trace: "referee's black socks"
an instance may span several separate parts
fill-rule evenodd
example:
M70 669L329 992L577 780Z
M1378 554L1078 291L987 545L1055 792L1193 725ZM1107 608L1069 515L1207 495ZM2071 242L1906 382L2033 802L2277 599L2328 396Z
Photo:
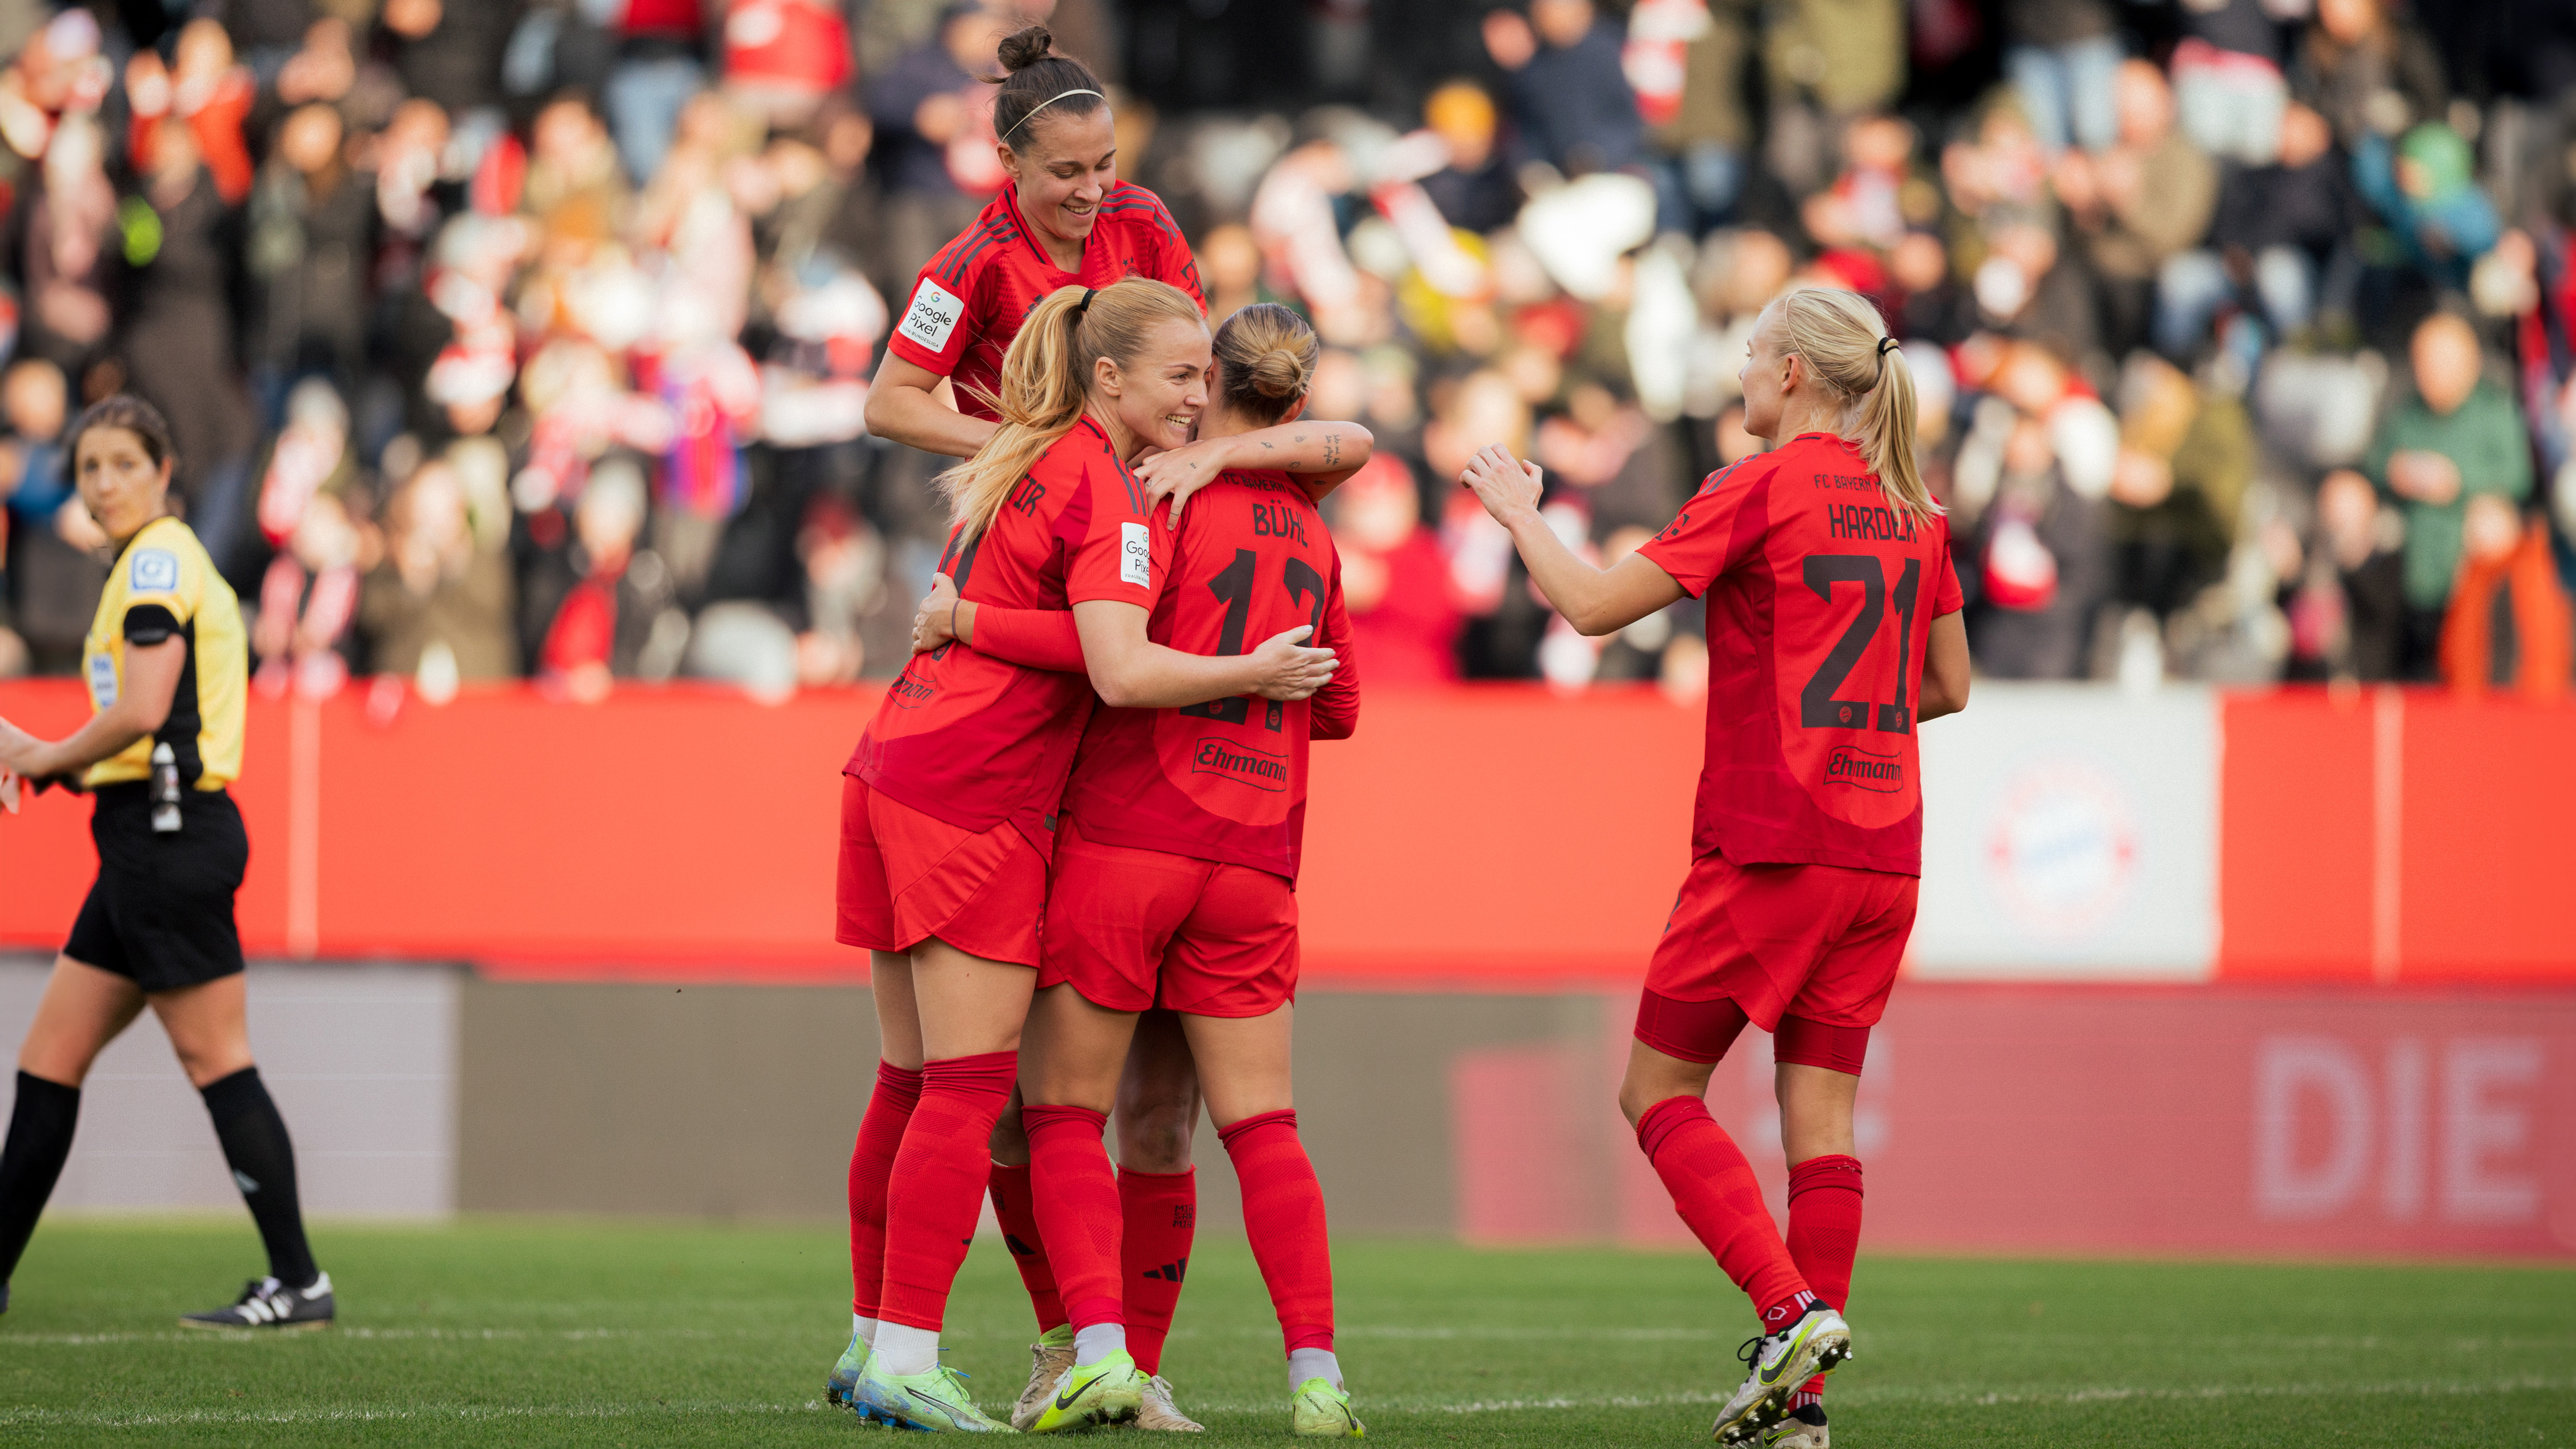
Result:
M311 1287L319 1275L308 1246L300 1214L292 1146L287 1128L253 1065L200 1089L229 1167L262 1236L270 1262L270 1274L289 1288Z
M81 1090L19 1071L16 1075L16 1097L4 1148L0 1148L0 1286L10 1279L63 1167L73 1139Z

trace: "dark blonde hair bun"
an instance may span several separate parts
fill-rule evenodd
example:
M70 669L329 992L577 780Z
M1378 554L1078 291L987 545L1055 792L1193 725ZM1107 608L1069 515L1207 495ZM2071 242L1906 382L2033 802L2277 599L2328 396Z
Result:
M1288 346L1274 346L1255 361L1250 371L1252 389L1262 397L1279 400L1293 399L1307 390L1309 371L1309 360Z
M1242 307L1217 332L1212 349L1219 366L1223 401L1229 409L1251 421L1267 424L1282 417L1309 388L1321 349L1312 328L1295 311L1273 302Z

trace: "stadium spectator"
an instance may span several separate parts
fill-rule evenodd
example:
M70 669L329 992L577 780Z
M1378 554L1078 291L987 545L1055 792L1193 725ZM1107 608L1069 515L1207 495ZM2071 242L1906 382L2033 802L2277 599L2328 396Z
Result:
M45 673L70 673L78 666L85 634L107 575L106 563L94 554L108 542L77 496L61 438L69 419L68 395L62 371L46 358L30 357L13 364L0 379L0 403L10 427L9 454L15 473L7 498L12 525L7 543L12 627L27 649L31 667Z
M2396 499L2405 522L2405 595L2408 612L2407 674L2410 678L2429 679L2435 676L2439 638L2460 563L2466 506L2470 495L2489 493L2517 503L2533 489L2529 451L2518 408L2511 397L2482 376L2484 358L2471 325L2452 314L2436 314L2417 326L2410 347L2412 386L2383 420L2364 467L2373 480Z
M1498 8L1488 13L1483 24L1485 42L1495 64L1508 74L1514 112L1527 154L1571 176L1619 168L1638 162L1643 151L1643 122L1621 64L1621 40L1616 23L1601 15L1591 0L1533 0L1525 17L1518 9Z
M1892 106L1903 87L1906 73L1906 6L1898 0L1792 0L1770 7L1764 47L1769 105L1766 159L1772 175L1801 195L1829 180L1837 135L1855 118Z
M2448 101L2440 56L2404 12L2392 10L2385 0L2317 0L2315 21L2298 50L2293 88L2332 123L2336 136L2347 152L2357 152L2368 137L2401 133L2415 122L2441 116Z
M2558 577L2545 526L2536 518L2526 522L2515 505L2496 493L2472 495L2464 512L2461 570L2440 638L2440 673L2456 692L2473 695L2492 690L2511 690L2534 699L2555 700L2567 694L2571 667L2570 597Z
M2298 336L2315 320L2323 275L2367 217L2344 164L2333 153L2333 135L2323 116L2306 105L2292 104L2283 112L2278 160L2266 166L2233 168L2222 185L2207 247L2175 255L2160 274L2159 342L2172 354L2205 335L2211 317L2230 304L2251 299L2277 339Z
M1402 82L1321 81L1346 103L1278 117L1212 116L1169 90L1116 111L1119 174L1172 197L1218 320L1254 300L1299 307L1327 341L1315 388L1344 391L1418 499L1400 549L1431 641L1459 622L1439 672L1525 677L1660 677L1631 634L1580 660L1473 511L1453 512L1454 462L1495 441L1548 456L1551 512L1598 550L1750 443L1724 429L1750 318L1794 278L1863 290L1923 359L1922 467L1955 510L1972 619L2010 634L2035 595L1985 564L2038 539L2084 619L2019 670L2107 672L2103 641L2160 620L2168 670L2226 679L2378 672L2351 570L2386 563L2329 519L2338 468L2365 472L2388 358L2436 311L2482 319L2499 422L2462 425L2401 384L2387 427L2444 425L2559 474L2576 454L2567 198L2547 117L2524 102L2552 60L2435 49L2423 7L2363 0L2208 0L2186 7L2008 0L1981 49L1954 4L1514 1L1409 20ZM67 408L121 384L150 395L179 429L181 494L250 608L302 515L264 518L299 382L327 380L348 416L332 483L367 570L382 572L384 500L424 457L498 480L502 501L472 509L518 586L513 656L534 673L565 591L586 474L611 453L647 463L641 533L678 588L676 624L719 603L748 603L800 638L805 679L888 674L936 551L935 463L864 423L894 298L1002 183L988 121L997 38L1040 4L801 0L329 4L260 0L153 25L110 6L25 17L0 79L0 140L18 160L1 260L0 350L51 364ZM69 668L96 580L38 460L12 500L5 608L40 670ZM2412 673L2429 678L2454 565L2437 518L2406 544ZM1178 17L1182 48L1277 34L1231 7ZM2537 516L2571 579L2575 479ZM687 671L687 636L669 632L646 677ZM1069 0L1049 11L1096 40L1103 6ZM1663 649L1685 675L1697 636L1680 620ZM1341 12L1261 23L1337 35ZM362 671L374 632L361 621L345 648ZM2252 422L2208 462L2220 418ZM2430 506L2390 485L2389 515Z
M2105 340L2114 355L2123 355L2143 337L2152 300L2162 298L2155 329L2157 345L2170 356L2188 358L2195 341L2188 323L2216 309L2205 297L2223 283L2193 263L2214 213L2219 179L2217 167L2199 145L2175 126L2175 98L2162 73L2145 61L2129 61L2119 67L2116 91L2118 126L2116 143L2097 157L2078 152L2060 158L2053 185L2083 240L2093 270L2101 277L2108 314Z
M273 418L291 380L306 373L324 374L343 387L354 386L364 357L369 271L373 261L376 212L372 175L350 169L344 158L344 122L338 109L317 100L287 114L250 198L242 256L251 292L245 350L268 417Z
M2003 7L2004 59L2022 110L2040 148L2052 158L2076 145L2091 151L2107 150L2116 139L2115 77L2123 56L2114 13L2107 0L2011 0Z
M941 247L965 227L1004 178L992 156L991 98L981 79L998 73L997 48L1011 26L1007 18L964 0L947 6L934 36L905 53L867 88L869 113L876 130L888 192L888 276L907 280Z
M2401 678L2407 641L2403 559L2390 537L2396 517L2384 510L2369 480L2351 469L2338 469L2321 481L2316 503L2317 527L2309 545L2277 571L2289 583L2284 608L2292 639L2286 678L2308 681L2338 679L2383 683Z
M2170 61L2183 129L2208 154L2252 166L2268 165L2278 154L2280 120L2288 92L2282 65L2290 32L2283 19L2308 8L2305 0L2194 0L2177 8L2183 34Z
M2493 204L2475 182L2473 153L2468 142L2444 122L2423 122L2406 131L2394 144L2378 134L2365 138L2354 158L2354 176L2362 194L2396 238L2409 265L2435 283L2453 288L2466 284L2471 263L2497 242L2501 228Z
M467 496L454 468L440 459L422 462L394 494L388 506L385 558L363 579L358 618L374 673L414 678L425 700L443 702L461 681L507 678L517 672L517 646L512 624L512 580L503 554L480 543L469 519Z

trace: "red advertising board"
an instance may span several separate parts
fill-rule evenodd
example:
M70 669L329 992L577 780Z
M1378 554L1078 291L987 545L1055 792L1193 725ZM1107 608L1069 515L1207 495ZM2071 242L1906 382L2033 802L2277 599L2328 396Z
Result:
M2576 1000L2564 995L2330 988L1987 986L1924 983L1901 986L1871 1044L1855 1125L1867 1181L1867 1244L1886 1249L2242 1254L2576 1257ZM1692 1241L1614 1106L1632 998L1611 1003L1599 1041L1553 1041L1462 1052L1451 1068L1458 1227L1464 1239L1495 1243L1600 1240L1683 1247ZM1750 1031L1712 1081L1710 1111L1747 1151L1778 1214L1786 1192L1766 1037Z
M787 980L852 979L865 964L830 940L839 769L875 704L872 690L810 692L773 707L708 687L627 690L599 708L551 703L520 687L472 690L444 708L413 703L379 720L355 690L322 704L255 700L240 799L254 852L239 912L255 955L470 960L496 972ZM2158 958L2151 975L2180 980L2576 983L2576 937L2563 902L2576 870L2576 772L2555 765L2576 750L2576 706L2463 701L2433 692L2332 695L2294 692L2197 697L2216 715L2217 747L2187 769L2137 754L2108 762L2146 796L2214 796L2215 868L2189 898L2154 898L2156 913L2195 917L2205 959ZM1350 987L1522 990L1611 985L1637 980L1687 863L1688 811L1700 750L1700 713L1645 689L1558 696L1532 687L1372 691L1356 739L1317 747L1301 908L1310 982ZM43 950L60 943L93 870L84 803L53 793L0 823L0 945ZM68 732L86 708L76 683L0 683L0 714L42 731ZM1936 728L2028 728L2047 696L1981 684L1987 708ZM1979 979L1975 950L1933 940L1942 912L1928 909L1917 942L1948 979ZM2057 964L2069 978L2122 980L2117 941ZM2050 960L1994 961L2016 978L2050 978Z

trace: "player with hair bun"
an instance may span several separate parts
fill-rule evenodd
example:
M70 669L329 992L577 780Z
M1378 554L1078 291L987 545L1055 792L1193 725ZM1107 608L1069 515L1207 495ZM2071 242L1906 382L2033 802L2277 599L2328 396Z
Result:
M1205 306L1190 248L1154 193L1116 179L1116 134L1103 83L1082 63L1055 51L1049 31L1033 24L1004 39L994 115L1000 162L1012 178L972 225L922 268L870 392L867 421L872 432L937 454L972 456L1000 425L999 381L1004 359L1039 300L1065 285L1102 288L1129 276L1165 281ZM1139 1312L1167 1327L1175 1309L1196 1216L1190 1138L1201 1101L1187 1047L1169 1014L1157 1012L1138 1031L1117 1111L1129 1239L1152 1258L1130 1285ZM1014 1423L1028 1423L1072 1353L1071 1338L1028 1190L1027 1150L1014 1107L1002 1114L992 1143L991 1196L1003 1237L1030 1297L1039 1332ZM830 1398L846 1403L866 1351L873 1315L863 1287L883 1211L870 1154L898 1132L906 1080L899 1075L875 1096L853 1152L849 1181L854 1268L853 1335L826 1381ZM1210 450L1185 448L1145 460L1136 470L1151 500L1171 495L1177 509L1209 476ZM1159 1399L1146 1405L1139 1427L1190 1430L1199 1426ZM955 405L937 394L945 378Z
M937 1354L947 1297L971 1239L991 1170L987 1144L1017 1081L1017 1047L1039 964L1039 923L1063 786L1099 689L1114 702L1149 708L1250 694L1284 704L1306 698L1331 680L1333 652L1300 645L1312 630L1300 626L1232 657L1205 658L1142 642L1108 666L1022 667L960 640L911 657L845 768L837 937L869 950L884 1058L851 1169L854 1212L854 1301L872 1321L849 1399L868 1418L920 1430L990 1432L1005 1427L986 1417ZM1145 451L1184 443L1206 403L1210 340L1196 298L1165 283L1135 277L1104 288L1065 287L1040 302L1011 348L995 390L1001 424L974 457L939 479L955 520L940 568L964 598L1009 609L1063 611L1152 599L1170 553L1150 523L1151 500L1128 464Z
M1215 338L1216 398L1180 471L1216 477L1170 528L1170 566L1151 598L1082 602L1053 619L1061 648L1069 624L1107 707L1093 715L1066 790L1050 884L1044 957L1021 1058L1035 1196L1077 1347L1029 1429L1046 1433L1121 1421L1169 1386L1157 1375L1162 1327L1131 1314L1135 1255L1120 1233L1123 1174L1114 1179L1101 1137L1141 1014L1158 1008L1180 1013L1214 1121L1241 1180L1246 1228L1281 1323L1289 1365L1291 1430L1301 1436L1357 1437L1360 1432L1334 1353L1330 1255L1321 1190L1297 1133L1289 1070L1297 955L1296 903L1309 739L1344 739L1356 726L1359 684L1347 658L1312 700L1277 703L1236 696L1152 709L1118 689L1122 660L1154 644L1225 657L1273 631L1305 626L1336 652L1348 645L1337 555L1309 489L1329 489L1368 460L1372 439L1357 425L1299 422L1319 348L1314 332L1290 309L1267 303L1237 311ZM1037 627L1024 613L960 606L953 627L925 606L916 645Z
M1029 310L1062 286L1104 287L1127 276L1170 282L1206 307L1192 253L1177 224L1153 191L1117 179L1117 137L1104 85L1086 65L1054 51L1049 30L1030 24L1002 41L993 119L1000 162L1010 178L971 224L923 267L895 326L868 399L866 421L872 433L939 455L971 457L999 424L997 385L1004 359ZM944 378L953 385L954 407L934 395Z
M1710 660L1706 759L1696 801L1692 866L1650 965L1619 1102L1684 1220L1753 1303L1761 1328L1739 1354L1752 1370L1713 1426L1721 1443L1826 1449L1823 1376L1849 1357L1848 1295L1861 1218L1861 1164L1853 1155L1852 1111L1870 1029L1881 1017L1915 916L1923 827L1916 725L1965 708L1971 669L1945 519L1914 461L1915 393L1907 362L1872 305L1851 291L1799 288L1773 301L1759 317L1742 374L1747 431L1778 446L1714 472L1664 532L1607 571L1580 560L1539 516L1540 472L1494 447L1477 454L1461 478L1510 531L1533 579L1571 625L1604 636L1685 597L1706 595ZM1776 1088L1790 1176L1786 1243L1770 1218L1748 1162L1702 1101L1714 1067L1749 1021L1775 1034Z
M898 320L866 404L870 432L929 452L960 458L973 456L1001 425L1000 380L1006 355L1039 301L1067 285L1102 289L1131 275L1169 283L1205 309L1191 250L1154 193L1116 179L1116 132L1104 84L1082 62L1055 51L1049 30L1030 24L1001 42L993 118L999 161L1011 178L970 226L923 267ZM1199 1106L1195 1077L1175 1024L1158 1020L1141 1033L1119 1111L1122 1160L1137 1168L1134 1230L1143 1238L1158 1223L1168 1251L1184 1260L1196 1204L1188 1137ZM992 1144L991 1197L1004 1239L1030 1297L1039 1332L1018 1419L1025 1419L1071 1354L1071 1341L1028 1193L1027 1156L1014 1109L1004 1111ZM854 1149L849 1180L854 1283L852 1337L826 1380L830 1399L846 1403L864 1359L874 1314L863 1287L880 1240L882 1178L869 1162L871 1132L881 1146L898 1132L907 1078L898 1077L876 1093ZM1152 1427L1196 1428L1184 1418L1148 1410ZM1147 477L1149 499L1173 487Z

